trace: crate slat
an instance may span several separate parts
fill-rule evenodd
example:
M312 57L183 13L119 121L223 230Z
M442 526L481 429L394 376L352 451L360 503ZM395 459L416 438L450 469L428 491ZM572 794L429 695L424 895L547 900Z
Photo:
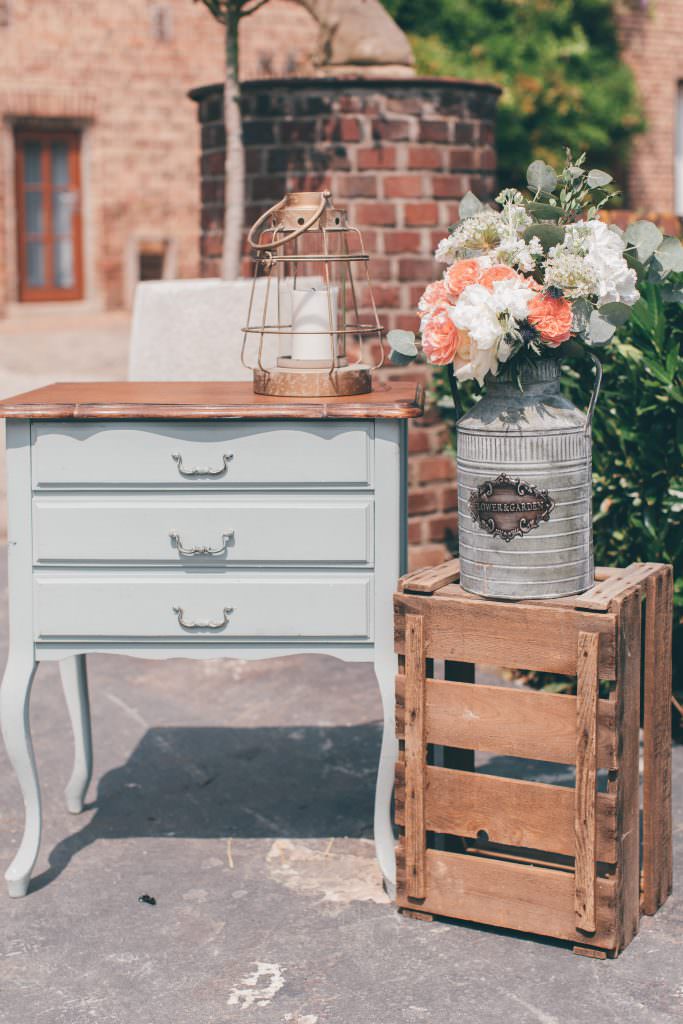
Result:
M579 632L597 632L601 634L600 653L600 679L611 680L616 678L616 617L608 612L596 613L530 603L505 604L472 597L446 596L443 591L433 598L404 593L395 595L395 644L397 653L404 654L405 614L420 614L424 616L426 657L551 672L573 676L576 672L576 656Z
M485 831L492 843L508 846L515 846L573 857L575 853L574 820L574 788L429 766L426 770L425 825L426 830L474 839L481 830ZM613 864L616 859L616 803L614 794L597 794L596 809L596 830L597 860ZM404 825L405 766L400 761L396 768L395 820L398 825Z
M428 849L426 853L427 896L420 908L426 912L506 928L546 935L577 943L585 943L586 936L576 929L574 906L574 873L465 854L449 853ZM595 934L591 935L590 942L608 949L616 948L615 880L599 878L596 885L598 897ZM399 847L399 863L402 867L402 851Z
M673 609L673 573L668 565L647 579L646 602L644 685L644 775L643 810L643 912L653 915L672 891L672 807L671 704L672 672L671 652Z
M581 633L579 637L578 653L576 774L574 827L576 847L575 858L575 906L577 927L583 931L594 932L596 925L596 858L597 750L599 689L598 670L599 646L599 634Z
M409 898L422 899L425 894L425 863L426 839L424 814L426 759L425 724L425 666L422 617L409 615L406 619L405 695L411 710L405 721L405 844L407 860L406 881L406 893Z
M438 566L422 568L402 578L399 585L400 590L423 594L432 594L446 585L458 580L460 576L460 564L459 559L452 559Z
M619 912L617 949L624 949L638 932L640 912L640 831L639 747L641 663L641 605L640 588L636 587L619 600L618 673L617 685L611 696L611 702L615 705L617 730L621 740L618 776L612 784L617 796L618 851L616 881Z
M427 739L430 743L495 753L503 755L573 765L576 758L576 696L528 690L515 690L505 687L427 679L425 688L426 700L425 718ZM598 768L614 768L617 762L615 703L599 699ZM399 674L396 679L396 725L399 738L404 739L405 676Z

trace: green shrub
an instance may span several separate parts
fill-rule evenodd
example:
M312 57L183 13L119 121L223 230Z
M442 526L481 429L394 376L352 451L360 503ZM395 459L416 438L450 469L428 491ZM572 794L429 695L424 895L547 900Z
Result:
M503 90L498 107L498 145L500 180L509 185L521 185L530 157L559 162L567 145L577 152L590 150L595 166L605 167L618 177L632 135L643 127L633 75L620 58L612 0L384 0L385 6L411 38L419 74L485 79L499 84Z

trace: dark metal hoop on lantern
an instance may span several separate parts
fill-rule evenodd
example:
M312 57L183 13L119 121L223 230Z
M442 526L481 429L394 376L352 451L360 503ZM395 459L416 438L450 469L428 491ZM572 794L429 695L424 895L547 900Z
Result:
M254 392L267 395L332 397L366 393L372 390L371 372L383 362L382 333L369 276L369 258L358 229L348 224L346 211L335 207L329 191L317 193L291 193L256 220L247 239L254 253L254 275L246 325L243 329L242 363L254 373ZM364 358L374 340L377 360L373 363ZM265 278L262 298L258 294L258 282Z

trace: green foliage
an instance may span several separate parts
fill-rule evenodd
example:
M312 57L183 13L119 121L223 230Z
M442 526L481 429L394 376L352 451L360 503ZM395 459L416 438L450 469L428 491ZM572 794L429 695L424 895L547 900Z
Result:
M498 109L498 145L500 180L522 186L529 155L552 164L558 162L566 144L578 152L589 149L597 165L618 171L632 135L643 127L633 76L620 58L612 0L430 0L383 0L385 6L411 38L419 73L491 80L503 88Z
M618 332L604 358L603 389L596 409L593 431L594 534L596 564L624 566L634 561L657 561L674 563L675 603L674 664L679 671L678 688L683 687L683 626L681 622L683 614L683 307L678 303L664 304L660 289L651 283L640 287L644 298L635 306L629 323ZM585 405L592 383L592 372L586 360L565 369L566 394L577 404Z

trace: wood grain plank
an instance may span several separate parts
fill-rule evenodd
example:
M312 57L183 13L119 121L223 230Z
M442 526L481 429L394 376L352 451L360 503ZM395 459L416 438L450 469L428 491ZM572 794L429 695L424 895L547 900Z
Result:
M458 580L460 575L460 559L452 559L438 566L422 568L400 579L399 591L423 594L431 594L445 586Z
M430 743L498 753L502 755L574 765L576 757L576 696L512 689L505 687L427 679L425 688L426 698L426 734ZM598 767L607 769L617 767L616 708L609 700L598 700ZM396 719L398 736L403 739L404 719L405 676L398 674L396 681Z
M576 775L574 829L575 833L575 907L577 928L586 932L594 932L596 927L596 862L597 744L599 689L598 668L599 646L599 634L581 632L578 638Z
M470 597L460 597L454 585L442 589L435 597L406 594L395 594L395 641L397 653L402 653L404 646L404 617L408 614L423 614L425 621L426 656L435 658L524 669L553 672L573 676L576 671L576 655L579 631L601 633L599 673L601 679L612 680L616 675L616 617L610 612L589 612L531 602L505 603Z
M639 767L640 684L641 680L641 589L637 586L617 601L617 612L619 622L617 656L617 682L609 700L615 707L617 732L620 737L620 753L617 777L609 785L616 794L618 856L616 873L618 925L617 948L621 950L626 947L637 933L639 925L640 902Z
M276 398L254 394L251 382L95 382L57 383L5 399L0 404L0 418L65 419L336 419L414 418L422 415L424 403L423 388L413 382L382 382L374 380L372 393L336 398Z
M574 792L572 788L431 766L426 768L425 828L430 831L474 839L482 829L486 832L491 843L509 846L515 846L573 857L575 852L574 817ZM596 802L596 854L599 861L613 864L616 858L616 797L612 794L599 793ZM401 827L405 820L405 767L399 762L396 771L395 821Z
M411 899L423 899L425 895L425 866L426 836L424 815L426 762L425 719L425 669L423 623L422 616L411 616L406 618L405 731L405 800L406 896Z
M480 857L443 852L429 849L426 854L427 896L420 909L425 912L521 931L551 936L576 943L585 942L585 936L576 929L574 910L574 878L573 873ZM616 946L615 895L615 880L599 878L597 882L597 911L596 930L590 942L611 950ZM403 852L399 846L399 858Z
M644 686L644 767L643 812L643 912L652 916L666 900L672 889L672 789L671 722L673 589L673 575L671 566L660 566L653 570L646 583Z

